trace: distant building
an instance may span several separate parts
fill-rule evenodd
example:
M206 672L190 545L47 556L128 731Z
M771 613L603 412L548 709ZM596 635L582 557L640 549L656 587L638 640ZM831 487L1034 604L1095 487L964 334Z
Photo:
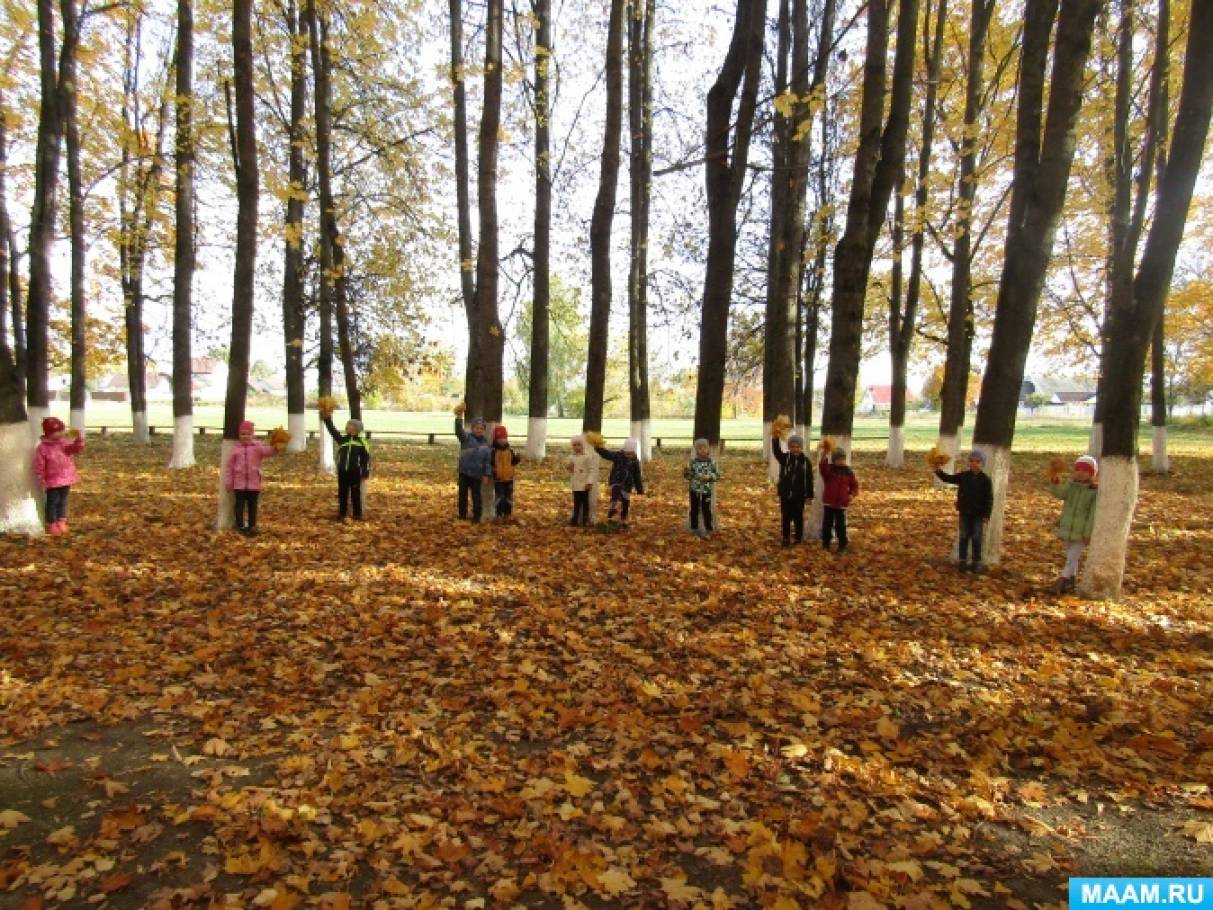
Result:
M893 398L893 387L889 385L870 385L865 387L859 405L859 412L866 414L887 414L891 409ZM917 396L907 388L905 399L907 408L917 401Z
M1091 379L1044 376L1028 376L1023 381L1020 394L1020 407L1031 412L1039 408L1054 416L1088 416L1093 413L1097 390L1095 380Z

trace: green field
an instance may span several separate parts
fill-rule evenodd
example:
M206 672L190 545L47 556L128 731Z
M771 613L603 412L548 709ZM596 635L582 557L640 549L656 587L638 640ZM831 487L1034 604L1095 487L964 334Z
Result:
M1084 421L1028 417L1018 424L1015 443L1017 449L1075 450L1086 447L1088 428ZM447 412L412 413L366 409L363 422L372 434L400 435L405 442L427 434L451 434L453 417ZM87 412L87 427L129 432L131 425L129 405L116 402L92 402ZM886 417L860 417L855 420L856 449L877 452L885 447L888 429ZM938 414L911 414L907 421L907 449L924 451L936 441ZM653 420L653 437L662 439L665 447L690 446L694 422L689 418L668 418ZM761 420L752 418L722 421L722 437L739 447L756 446L761 437ZM1213 445L1213 429L1181 427L1171 429L1170 444L1174 447ZM287 423L285 406L250 406L246 412L262 431ZM219 405L197 405L194 414L195 426L217 431L222 426L223 408ZM559 443L580 431L580 418L552 419L548 423L549 439ZM153 403L149 409L149 421L158 433L170 433L173 423L170 403ZM629 434L629 422L622 419L606 419L603 431L608 440L620 440ZM504 421L516 439L525 438L527 417L508 414ZM1142 426L1142 445L1149 446L1149 426ZM315 411L309 411L309 429L317 427Z

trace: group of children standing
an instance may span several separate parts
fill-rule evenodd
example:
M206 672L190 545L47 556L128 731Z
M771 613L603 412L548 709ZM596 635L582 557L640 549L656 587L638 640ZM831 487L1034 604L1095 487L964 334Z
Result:
M455 432L461 448L458 466L458 512L460 519L482 520L484 484L493 483L495 521L513 524L515 470L522 458L510 445L507 428L495 426L491 441L485 436L486 422L478 417L465 430L462 404L455 409ZM629 527L631 496L645 492L637 439L627 439L619 450L606 449L599 436L574 435L567 465L572 502L571 526L588 526L601 458L610 463L608 521ZM1091 536L1096 508L1098 463L1092 456L1082 456L1072 464L1070 480L1063 481L1064 462L1050 465L1050 494L1064 502L1057 532L1066 546L1066 560L1053 589L1059 593L1073 591L1083 551ZM71 486L79 480L73 457L85 447L83 437L54 416L42 420L42 437L35 451L34 473L45 495L46 532L54 536L68 534L67 503ZM967 470L950 474L935 466L935 477L957 488L959 569L975 573L981 572L984 532L993 508L993 486L980 450L969 454ZM246 420L239 425L239 437L224 468L224 484L235 496L235 529L244 534L257 534L258 501L262 485L261 462L282 452L288 438L271 438L270 445L256 440L254 423ZM814 474L801 434L790 434L784 451L778 431L772 435L772 453L779 466L776 494L779 498L783 547L803 542L805 506L814 496ZM360 420L347 420L344 433L338 432L328 410L321 417L334 443L340 521L363 518L361 487L370 474L370 449ZM845 452L822 440L817 470L822 479L823 515L821 541L827 551L837 536L839 554L848 548L846 511L860 489ZM688 484L690 530L699 537L707 538L715 531L715 486L721 476L706 439L697 439L683 475Z

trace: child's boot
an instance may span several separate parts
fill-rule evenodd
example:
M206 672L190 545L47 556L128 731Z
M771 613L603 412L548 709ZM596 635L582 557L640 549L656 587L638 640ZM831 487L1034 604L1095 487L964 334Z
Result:
M59 527L60 534L65 535L69 534L70 530L68 525L65 519L60 519L57 523Z
M59 536L63 533L59 525L59 521L52 521L47 526L47 533L51 536Z

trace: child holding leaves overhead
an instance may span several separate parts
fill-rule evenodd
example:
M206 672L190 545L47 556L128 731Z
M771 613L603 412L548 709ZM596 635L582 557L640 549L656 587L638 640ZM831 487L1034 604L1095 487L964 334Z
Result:
M948 455L935 448L928 455L928 463L933 467L935 475L941 482L957 486L956 508L959 514L959 524L958 567L961 572L970 571L976 574L981 571L984 530L992 512L993 502L993 486L990 476L984 473L985 457L983 452L974 449L968 457L968 470L949 474L942 470L942 465L947 463ZM970 547L972 552L971 563L968 562Z
M835 448L831 437L825 437L820 444L821 456L818 469L824 481L822 499L824 507L822 529L823 549L830 550L832 537L836 533L838 540L838 553L845 553L849 544L846 519L848 506L859 491L859 484L853 471L847 464L847 457L844 450Z
M363 427L361 420L352 418L347 421L343 433L338 432L332 420L332 400L324 402L321 414L325 427L335 445L335 457L338 485L339 510L337 520L345 522L351 503L354 520L363 520L362 483L369 477L370 463L369 445L362 435Z
M804 451L804 437L794 433L788 437L788 451L783 451L781 444L782 431L790 427L790 422L783 418L776 421L772 429L772 454L780 466L777 490L781 511L782 545L786 547L803 541L804 515L805 503L814 497L813 473L811 463Z

